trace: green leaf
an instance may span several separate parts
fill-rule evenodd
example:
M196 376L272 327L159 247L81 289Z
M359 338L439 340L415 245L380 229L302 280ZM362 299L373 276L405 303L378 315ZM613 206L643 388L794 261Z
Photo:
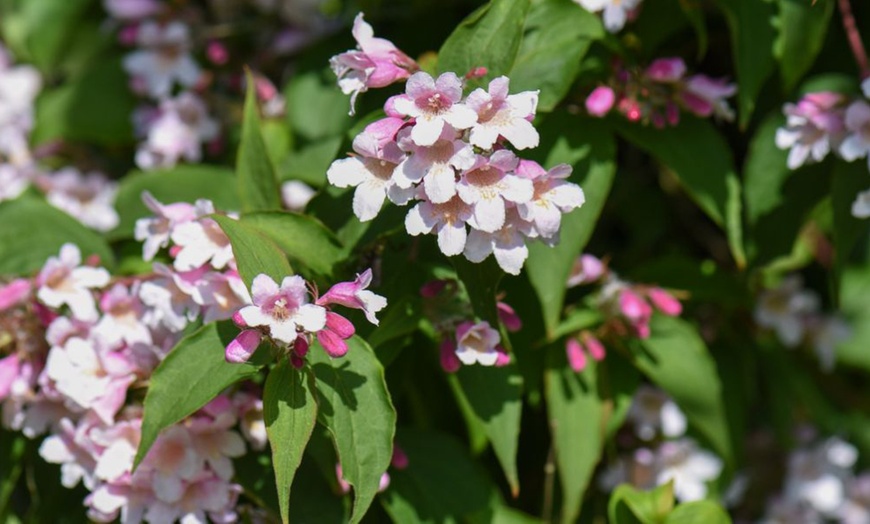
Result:
M4 202L0 205L0 247L0 275L23 275L39 270L50 256L57 256L63 243L73 243L80 248L83 261L92 255L97 255L102 266L110 268L114 265L114 256L109 247L100 235L82 225L75 219L53 207L43 200L27 196Z
M640 342L642 349L634 354L634 364L648 377L671 396L687 416L689 423L703 435L728 465L734 462L722 392L722 385L713 359L696 329L685 320L656 314L652 320L650 337Z
M548 348L548 360L545 375L545 390L548 418L551 430L563 499L562 522L568 523L577 521L584 493L600 458L604 439L604 407L599 392L598 363L590 363L581 374L576 373L567 365L564 348L560 343Z
M43 1L21 1L14 3L14 7L7 5L0 12L0 23L4 37L9 39L14 46L18 60L32 62L45 72L60 64L62 56L67 52L70 40L78 27L85 12L93 0L68 0L63 2Z
M788 151L778 149L775 144L776 130L784 124L784 118L778 110L763 121L752 138L744 169L744 193L749 234L747 241L749 254L756 264L761 264L790 253L796 238L810 212L824 196L825 192L817 189L824 185L828 169L817 164L809 165L796 170L788 169L787 162Z
M487 508L496 489L492 482L468 454L467 448L450 436L432 432L407 429L398 431L397 443L408 457L408 467L402 470L390 469L391 484L381 497L384 507L395 523L429 523L462 522L470 514Z
M268 351L259 350L247 363L235 364L225 362L225 346L238 335L239 331L230 321L205 325L181 340L155 370L150 379L148 391L145 398L141 440L135 460L135 466L139 465L162 430L180 421L201 408L227 388L236 382L256 376L269 357Z
M287 103L287 117L290 129L294 134L310 141L340 136L353 122L347 115L350 107L348 99L335 85L335 76L331 71L320 69L310 71L306 71L295 74L285 88L284 92Z
M212 218L218 223L230 240L240 275L250 290L250 288L255 277L260 274L266 274L280 284L285 277L294 273L284 254L268 237L253 227L227 216L213 215Z
M650 491L639 490L628 484L623 484L617 487L611 495L608 505L608 514L611 524L624 524L638 522L645 524L657 524L663 521L672 510L674 506L673 482L669 482Z
M326 185L326 173L332 162L336 159L343 141L343 137L339 135L323 139L303 147L296 151L291 151L282 164L278 165L278 173L280 181L298 180L315 187L320 187Z
M299 262L319 274L326 276L331 276L336 265L342 261L345 255L345 250L333 233L314 217L288 212L275 212L250 213L242 218L242 223L252 227L270 239L293 260Z
M121 180L115 206L119 214L120 220L118 227L108 234L113 239L133 237L136 220L153 214L142 201L142 191L148 191L160 202L166 204L181 202L193 203L200 198L212 200L218 209L228 211L239 210L239 205L234 174L231 170L218 166L201 164L197 165L180 165L171 169L148 172L133 172Z
M756 0L717 0L717 3L726 16L730 31L732 52L739 89L737 95L739 110L739 122L742 129L746 127L755 108L760 91L765 82L773 72L775 63L772 51L775 37L775 31L772 25L774 10L772 2Z
M460 23L444 43L438 54L438 69L441 73L451 71L461 77L473 69L484 66L487 70L486 80L509 73L516 59L523 36L523 27L530 4L529 0L493 0L476 10Z
M870 354L867 350L870 339L870 268L863 266L846 268L842 273L839 284L840 305L842 312L847 318L852 329L852 336L837 347L837 360L842 363L870 371Z
M239 147L237 161L238 191L242 206L242 210L246 212L281 208L280 190L274 167L271 160L263 138L254 81L249 70L246 74L247 82L247 92L245 100L241 142Z
M315 344L308 356L316 378L316 392L318 400L318 421L328 429L336 446L344 478L353 486L355 498L350 522L359 522L371 504L378 490L381 475L386 471L391 461L396 420L396 413L386 386L383 368L368 344L356 335L348 340L349 350L343 358L332 360L319 344Z
M701 2L697 0L678 0L681 8L693 29L696 35L698 42L698 51L697 56L699 60L706 54L708 46L708 34L703 6Z
M849 163L837 160L832 171L832 185L831 194L834 226L833 233L835 260L837 273L841 272L848 261L856 244L862 236L866 236L868 229L866 219L859 219L851 214L852 205L859 192L866 191L870 185L867 178L867 166L861 161Z
M746 261L743 247L741 185L734 168L730 147L710 121L684 116L678 126L664 129L658 129L620 121L619 130L624 137L657 158L672 171L688 193L708 216L725 230L730 248L738 267L743 267Z
M9 513L11 498L22 472L25 452L27 442L23 435L11 433L4 429L0 429L0 520L6 521Z
M731 520L726 511L718 504L709 500L702 500L679 505L670 513L664 521L665 524L693 524L697 523L712 524L731 524Z
M286 524L289 520L290 491L294 476L301 463L304 451L313 431L317 417L317 408L312 387L306 379L307 372L294 369L288 359L282 359L270 372L266 381L263 394L263 414L272 453L272 462L274 469L282 521Z
M781 78L786 92L791 92L805 73L809 70L823 46L834 7L835 0L816 1L812 0L777 0L779 10L778 25L779 32L773 48L774 54L779 62Z
M527 17L522 42L510 73L512 91L540 90L538 112L550 112L565 96L580 70L580 63L592 42L604 36L604 30L599 17L583 9L578 9L578 5L570 0L534 0Z
M542 139L541 149L548 152L545 167L551 167L559 163L571 164L574 170L569 180L578 184L583 188L586 201L580 208L562 217L561 241L556 247L551 248L541 243L530 243L526 270L540 302L548 339L552 341L561 316L566 289L566 284L574 262L588 242L608 196L615 172L615 146L613 137L604 123L596 120L584 119L565 113L551 115L541 127Z

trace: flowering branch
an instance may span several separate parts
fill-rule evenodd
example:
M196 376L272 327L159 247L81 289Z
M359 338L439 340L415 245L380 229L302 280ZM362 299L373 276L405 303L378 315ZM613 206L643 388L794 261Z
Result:
M859 68L862 80L870 77L870 63L868 60L867 54L863 44L861 36L856 24L849 0L838 0L838 4L842 17L843 25L846 32L848 41L857 64Z

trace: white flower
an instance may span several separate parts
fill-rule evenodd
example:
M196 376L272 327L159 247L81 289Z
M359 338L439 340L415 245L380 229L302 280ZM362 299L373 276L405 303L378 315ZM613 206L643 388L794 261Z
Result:
M571 174L572 168L566 164L559 164L544 174L533 179L534 193L531 199L527 202L519 203L517 207L519 214L522 219L533 223L538 234L545 239L556 238L560 229L562 215L582 206L585 202L585 196L583 190L577 185L564 180Z
M860 158L866 157L870 151L870 104L862 100L858 100L850 105L847 109L845 115L845 124L846 128L849 133L840 145L839 152L846 161L850 162Z
M289 211L302 212L306 206L316 194L316 190L301 181L291 180L282 184L281 190L282 202Z
M822 514L831 517L843 507L846 495L846 485L851 476L850 469L857 460L857 450L850 444L837 438L830 438L815 447L794 452L789 459L788 474L783 492L787 499L803 501Z
M536 148L539 141L539 134L530 121L535 114L538 101L538 91L530 91L509 95L509 78L502 76L491 81L486 92L481 88L475 89L467 98L465 103L478 114L477 122L472 126L469 139L472 144L483 149L491 149L501 135L518 149Z
M119 222L119 217L114 207L114 202L118 189L117 183L111 181L103 175L95 172L84 175L71 166L58 171L52 175L39 177L38 182L45 193L47 201L54 206L79 220L84 225L99 231L108 231L116 227Z
M134 236L136 240L143 242L143 260L151 261L160 249L168 246L172 231L177 225L194 220L198 215L196 206L183 202L164 205L155 198L147 191L142 192L142 201L156 216L138 219L135 224ZM201 211L205 214L213 213L213 205L208 201L202 200Z
M637 8L642 0L573 0L588 11L595 13L603 11L603 16L604 24L608 31L612 33L617 32L623 28L627 19L629 12Z
M37 298L50 307L58 308L65 304L70 307L73 317L87 321L97 320L97 313L91 289L103 287L108 284L110 277L109 272L102 268L81 267L81 254L77 246L73 244L64 244L61 248L59 256L49 258L37 277L38 289Z
M10 67L6 64L0 64L0 151L18 161L29 158L28 145L28 136L34 125L34 101L41 88L41 79L36 69L30 66L23 66Z
M143 305L138 299L136 285L132 291L122 284L116 284L101 296L100 304L103 314L93 330L93 335L109 348L113 348L123 343L130 345L139 343L152 344L151 330L143 321L144 310Z
M21 195L26 188L30 185L30 177L27 171L10 163L0 163L0 202L14 199Z
M754 316L757 323L761 326L774 329L782 343L788 347L796 347L804 337L806 316L817 312L819 305L819 300L816 294L803 288L802 280L795 274L784 279L777 289L765 291L758 298Z
M656 437L660 430L665 437L681 437L686 431L687 423L686 417L675 403L663 392L658 389L643 385L636 391L634 399L627 415L627 420L632 423L636 432L641 439L649 441Z
M395 109L398 114L415 118L415 123L410 135L414 143L420 146L432 146L439 138L447 124L457 130L467 129L477 121L477 114L469 107L460 103L462 95L462 82L454 72L443 73L436 81L426 72L417 72L408 79L406 86L406 94L395 98Z
M217 223L213 220L206 218L179 224L172 230L171 239L180 249L175 257L174 264L175 269L179 271L188 271L196 269L207 263L216 269L221 269L227 266L234 258L231 245L229 239Z
M146 21L139 29L137 36L138 44L144 47L126 56L123 62L124 68L128 73L140 79L145 85L147 94L155 98L162 98L171 94L172 87L176 82L185 87L193 87L200 77L200 69L189 53L190 43L189 30L182 22L174 21L162 26L152 21Z
M249 327L267 327L272 338L288 345L294 343L297 337L297 328L301 328L309 332L316 332L324 328L326 321L326 311L323 307L308 303L307 288L304 280L298 276L289 276L284 278L280 286L269 276L262 274L254 278L251 291L253 304L239 310L239 315Z
M531 181L509 173L517 167L518 160L514 154L507 150L499 150L492 154L490 158L479 156L473 166L465 172L457 186L457 193L462 200L472 206L473 211L469 223L474 229L488 233L493 233L501 229L505 223L507 202L519 204L527 202L533 197L534 189Z
M675 497L681 502L687 502L704 499L708 491L706 483L715 479L720 475L723 465L720 459L708 451L698 448L697 444L689 438L675 441L669 441L662 444L658 451L656 481L659 486L673 479Z
M476 158L472 148L469 144L461 140L456 140L456 133L453 129L445 127L440 137L429 146L418 146L413 143L405 144L412 154L396 167L395 173L396 183L400 188L409 188L422 180L426 198L435 203L444 203L451 199L456 193L456 169L462 170L467 169L474 165Z
M494 255L500 267L509 274L518 275L521 271L528 254L526 243L527 234L525 231L526 225L516 214L514 209L508 214L503 227L499 230L492 233L484 232L476 229L472 229L467 239L463 253L469 261L477 263L487 258L490 254Z
M410 210L405 220L406 232L413 236L429 233L435 231L439 248L445 256L454 256L462 253L465 248L467 237L466 222L471 218L472 208L458 197L456 195L445 203L435 204L427 200L422 200Z
M205 104L195 95L189 92L185 92L173 99L166 99L162 101L156 118L144 124L147 129L147 141L141 145L136 155L136 164L143 169L152 169L172 167L182 159L192 162L199 162L202 156L201 145L217 136L218 132L217 122L208 116Z
M485 321L475 323L467 321L456 327L456 355L463 364L468 365L478 363L485 366L494 366L499 356L497 348L501 340L500 334Z

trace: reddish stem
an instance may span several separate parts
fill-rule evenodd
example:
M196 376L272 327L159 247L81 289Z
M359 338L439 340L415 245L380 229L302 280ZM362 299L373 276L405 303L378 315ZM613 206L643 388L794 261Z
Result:
M843 25L846 32L848 41L863 79L870 77L870 62L868 62L868 56L863 44L861 36L856 24L849 0L838 0L838 4L842 17Z

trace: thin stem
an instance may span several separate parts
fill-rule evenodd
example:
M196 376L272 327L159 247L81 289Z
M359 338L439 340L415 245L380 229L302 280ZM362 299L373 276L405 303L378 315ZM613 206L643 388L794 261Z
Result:
M849 0L838 0L838 4L842 17L843 25L846 32L847 38L860 72L861 78L864 79L870 77L870 63L859 31L853 14Z
M555 465L555 453L553 444L551 443L544 468L545 477L543 498L542 519L546 524L552 522L554 499L554 484L556 468Z

